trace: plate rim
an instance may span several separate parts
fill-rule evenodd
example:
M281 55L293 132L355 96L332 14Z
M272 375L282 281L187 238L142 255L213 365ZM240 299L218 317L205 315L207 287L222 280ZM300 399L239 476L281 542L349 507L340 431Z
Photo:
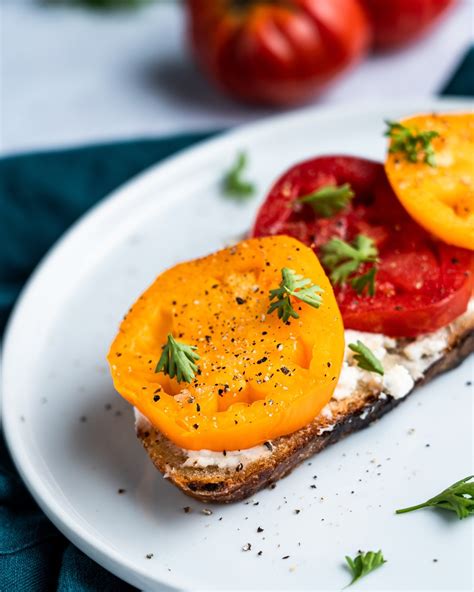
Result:
M41 509L62 534L88 556L113 574L134 586L166 586L169 590L184 589L174 573L172 577L161 567L159 578L150 577L145 569L124 557L118 550L99 540L62 507L60 501L47 490L39 472L35 470L35 465L29 462L27 450L20 432L15 430L16 417L14 413L15 408L9 393L10 375L9 367L17 331L25 310L32 306L35 290L45 272L54 268L57 259L80 238L91 226L96 225L133 199L134 194L140 193L153 185L159 178L168 176L176 169L195 159L207 159L209 154L238 142L241 137L244 142L247 135L264 133L271 127L283 128L306 118L322 119L326 118L349 117L381 111L407 111L472 110L473 102L466 98L447 98L430 97L403 101L360 103L349 106L342 103L328 107L312 106L287 113L275 115L225 131L170 156L149 167L111 192L76 220L50 248L41 260L22 289L8 320L4 335L2 356L1 397L3 431L8 448L16 468L30 493Z

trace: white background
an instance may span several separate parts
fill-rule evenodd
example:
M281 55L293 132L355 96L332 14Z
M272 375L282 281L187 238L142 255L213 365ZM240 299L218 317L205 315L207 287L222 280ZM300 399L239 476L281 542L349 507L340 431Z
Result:
M223 127L262 117L270 111L243 107L213 92L195 70L186 47L184 16L178 2L156 0L150 7L135 11L116 12L45 6L38 0L2 0L2 72L1 107L2 123L0 148L2 153L120 138L173 133L184 130ZM436 92L448 79L472 40L473 34L473 4L471 0L460 0L459 5L433 34L415 45L396 54L373 57L334 86L319 102L375 102L386 99L428 96Z

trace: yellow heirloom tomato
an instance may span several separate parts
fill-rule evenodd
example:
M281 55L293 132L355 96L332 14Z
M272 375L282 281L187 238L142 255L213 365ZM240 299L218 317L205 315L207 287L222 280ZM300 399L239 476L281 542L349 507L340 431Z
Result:
M277 236L247 240L206 257L178 265L161 274L129 311L110 350L108 358L115 386L118 392L150 420L152 424L177 445L187 449L230 450L248 448L274 438L291 433L310 423L330 400L339 376L344 353L344 335L341 316L330 284L314 252L292 237ZM294 316L280 318L278 306L270 313L270 290L279 290L284 270L297 273L298 290L315 288L321 300L318 307L309 304L299 297L285 293L291 304ZM190 372L185 378L155 370L167 343L170 348L185 344L187 355L192 361L187 367Z
M446 243L473 250L474 246L474 114L429 114L410 117L399 122L401 126L391 131L391 148L384 166L391 184L400 201L412 218L427 230ZM430 132L437 132L423 146L423 141ZM402 148L405 137L405 147L416 148L416 152ZM416 136L420 140L415 147ZM411 141L407 135L411 131Z

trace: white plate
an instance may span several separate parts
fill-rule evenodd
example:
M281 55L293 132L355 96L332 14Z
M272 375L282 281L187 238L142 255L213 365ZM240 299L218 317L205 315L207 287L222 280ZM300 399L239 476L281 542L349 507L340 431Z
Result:
M238 130L186 152L144 173L97 207L64 237L41 265L21 297L9 327L4 350L3 404L5 433L15 461L27 485L47 515L68 538L92 558L123 579L145 589L264 590L339 590L350 580L343 559L359 550L382 549L389 563L361 583L366 590L471 589L472 522L427 510L404 516L394 516L394 509L426 498L472 471L472 401L465 383L472 375L472 359L429 385L380 422L325 451L271 489L259 493L252 502L213 507L211 517L201 514L202 505L186 497L156 473L134 436L132 410L114 393L104 357L125 309L161 270L179 261L208 253L245 232L254 216L259 199L242 207L220 196L219 179L239 149L247 149L251 157L250 176L258 180L261 199L272 181L291 163L316 154L343 152L382 159L384 153L383 120L425 110L467 109L466 103L419 102L404 106L355 109L310 110L281 117ZM185 515L182 507L190 505L194 511ZM241 551L245 543L252 543L251 551Z

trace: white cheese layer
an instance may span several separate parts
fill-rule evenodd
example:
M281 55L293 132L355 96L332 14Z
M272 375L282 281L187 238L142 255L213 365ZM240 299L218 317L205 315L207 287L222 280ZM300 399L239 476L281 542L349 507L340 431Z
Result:
M240 465L244 468L248 464L265 457L271 454L272 449L271 442L267 445L261 445L246 449L234 451L220 452L202 449L197 451L191 450L180 449L187 457L181 466L198 468L217 467L223 469L235 469ZM136 408L134 408L135 422L136 429L146 429L152 426L149 420Z
M384 392L386 392L396 399L404 398L412 389L414 386L414 380L405 366L399 364L395 364L385 372L382 381Z
M467 321L471 321L474 316L474 299L471 299L466 312L449 325L433 333L420 336L401 348L397 340L382 334L345 330L346 351L340 377L332 398L333 401L339 401L351 396L357 388L383 389L379 398L384 399L387 395L397 399L403 398L411 391L415 384L434 363L440 359L448 346L451 333ZM183 466L200 468L215 467L223 469L235 469L240 465L244 466L271 454L270 446L261 445L247 449L223 452L204 450L195 451L181 449L186 456ZM354 359L354 352L348 348L349 343L356 343L359 339L380 359L384 368L384 376L362 370ZM148 419L135 409L136 425L149 424ZM326 406L320 414L328 420L332 415L330 407ZM335 427L330 425L320 429L320 434L330 431Z
M339 401L351 396L358 387L365 388L382 388L384 396L388 394L397 399L405 397L412 389L416 381L423 378L425 372L437 361L441 358L449 345L451 334L459 330L467 323L471 324L474 317L474 299L470 299L466 312L447 326L429 334L420 336L401 348L396 339L380 334L346 330L345 335L346 348L345 353L345 359L337 386L334 392L332 400ZM349 343L356 343L358 339L373 351L374 355L381 361L385 372L383 377L360 369L354 359L354 352L348 348Z
M451 325L428 335L423 335L401 348L397 344L397 340L384 335L350 330L345 330L345 340L346 344L345 359L338 384L333 395L333 400L339 401L351 396L358 387L364 388L382 388L384 392L396 399L405 397L414 387L415 381L423 377L425 371L439 359L448 345ZM365 344L381 362L384 368L384 376L369 372L360 368L354 358L354 352L347 347L351 343L355 343L359 340Z
M216 467L224 469L236 469L240 464L242 469L248 464L265 457L271 454L271 450L262 444L248 449L233 451L219 452L207 450L197 450L199 451L186 450L187 458L183 465L185 467L194 467L199 468Z

